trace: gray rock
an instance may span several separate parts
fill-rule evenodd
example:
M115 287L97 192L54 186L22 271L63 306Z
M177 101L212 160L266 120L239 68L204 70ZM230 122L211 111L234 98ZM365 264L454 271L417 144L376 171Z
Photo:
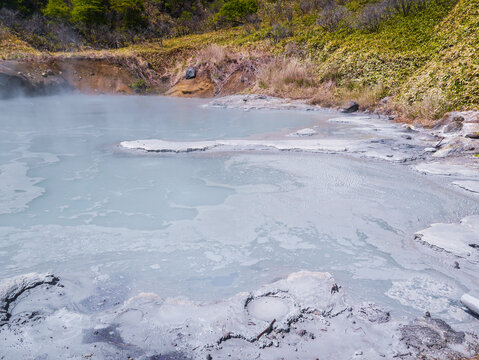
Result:
M439 158L446 157L453 154L461 154L469 151L474 150L474 145L472 144L472 140L459 136L448 139L448 141L444 143L440 150L437 151L432 155Z
M461 121L457 121L455 120L444 126L443 131L445 133L449 133L456 132L462 130L463 126L463 122Z
M402 341L404 341L407 346L420 350L421 352L431 350L441 350L448 349L450 345L464 344L465 340L465 332L455 332L447 323L440 319L427 316L427 317L415 319L412 323L401 328Z
M357 313L358 317L368 321L372 323L376 323L381 324L389 322L391 317L390 312L373 303L368 302L360 305Z
M15 302L19 297L27 291L45 284L54 285L59 282L59 278L49 273L43 274L32 273L24 275L4 280L0 285L0 326L5 325L11 317L10 308L11 304Z
M185 75L185 79L192 79L196 78L196 69L193 67L189 67L186 71Z
M350 101L345 107L341 109L341 112L344 113L350 113L357 112L359 109L359 104L353 101Z

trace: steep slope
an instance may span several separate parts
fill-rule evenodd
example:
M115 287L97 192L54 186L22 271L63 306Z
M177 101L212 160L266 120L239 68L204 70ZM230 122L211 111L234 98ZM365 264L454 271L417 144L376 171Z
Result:
M443 95L450 108L455 109L479 109L479 0L460 0L446 18L437 27L437 50L428 62L413 74L401 89L401 98L409 102L424 100L425 96L435 91Z

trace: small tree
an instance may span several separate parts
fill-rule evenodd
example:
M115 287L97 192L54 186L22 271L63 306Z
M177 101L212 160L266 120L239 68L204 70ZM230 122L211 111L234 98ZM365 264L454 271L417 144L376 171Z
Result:
M105 22L105 16L106 8L101 0L73 0L72 18L73 22L77 23L81 23L85 25L89 25L100 24Z
M49 0L46 6L42 11L45 16L52 19L60 20L64 22L68 22L71 17L71 10L66 4L63 0Z
M218 13L214 16L212 21L215 23L229 24L234 26L239 25L245 22L248 16L255 14L258 10L258 4L256 0L229 0L223 5Z
M111 9L116 12L124 23L124 27L129 28L133 28L145 25L145 20L142 14L144 10L144 4L143 0L111 0Z
M325 7L317 20L317 24L329 31L333 31L340 27L344 23L347 21L350 14L348 10L345 6L337 6L336 4L332 4Z

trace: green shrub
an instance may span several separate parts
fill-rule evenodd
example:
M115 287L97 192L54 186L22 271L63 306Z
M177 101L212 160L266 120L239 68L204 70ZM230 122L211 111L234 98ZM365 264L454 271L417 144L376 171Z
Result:
M128 86L135 91L137 93L143 93L147 92L148 88L147 82L144 79L140 78L136 81Z
M252 15L257 13L258 9L258 4L256 0L229 0L222 6L220 10L213 18L212 22L218 24L225 24L234 26L239 25L245 22L248 16Z
M119 15L124 27L127 28L133 28L142 26L145 24L145 20L142 15L142 13L144 10L144 5L143 0L111 0L111 9Z
M70 20L71 16L71 10L63 0L49 0L46 6L42 11L45 16L52 19L60 20L66 22Z
M106 11L106 7L101 0L73 0L72 18L73 22L88 25L100 24L106 21L105 15Z

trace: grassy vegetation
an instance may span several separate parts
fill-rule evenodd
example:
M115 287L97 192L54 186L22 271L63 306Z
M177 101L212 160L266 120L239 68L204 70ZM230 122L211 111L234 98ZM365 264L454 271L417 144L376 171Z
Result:
M377 32L370 32L360 29L341 27L334 31L329 31L315 24L314 20L307 17L298 18L292 26L294 36L284 39L273 47L276 53L288 53L288 49L297 48L296 53L300 53L315 64L320 82L323 86L318 93L317 98L325 97L327 103L332 97L341 100L349 97L357 100L365 107L371 106L383 97L390 96L394 100L389 104L409 118L418 118L431 121L441 116L444 112L456 109L479 109L479 0L439 0L431 2L422 10L405 16L400 13L381 24ZM334 94L325 93L324 84L331 82L328 91Z
M35 49L11 33L10 30L4 27L0 26L0 59L4 60L23 59L41 55L41 52Z
M335 11L339 20L324 25L324 8L301 10L298 1L284 1L280 11L274 7L276 3L262 2L257 13L262 20L260 27L256 23L197 34L142 42L114 50L84 50L76 52L73 56L114 56L136 57L149 63L158 72L180 73L188 65L209 66L215 76L221 77L220 70L232 62L248 62L249 70L255 73L257 82L248 90L282 96L310 98L312 102L329 106L338 105L347 100L357 100L363 108L375 108L381 99L388 97L389 101L382 101L382 106L399 112L406 118L432 122L448 110L479 109L479 0L435 0L423 1L416 11L389 13L374 24L375 18L368 19L375 26L362 26L367 8L381 1L343 1L348 6ZM4 46L0 47L0 57L9 58L24 54L38 54L38 52L6 31L6 35L0 31L0 40ZM55 56L72 56L64 53L56 53Z

